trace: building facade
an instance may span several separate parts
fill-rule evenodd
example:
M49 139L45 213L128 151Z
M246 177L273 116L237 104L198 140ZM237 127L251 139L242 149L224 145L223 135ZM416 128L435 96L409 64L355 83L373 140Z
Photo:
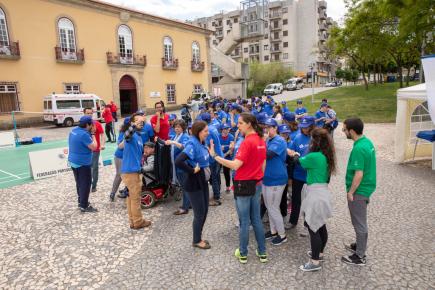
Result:
M274 61L278 61L292 68L296 76L307 78L311 73L312 65L316 83L321 84L335 78L335 62L328 59L326 44L329 35L328 30L334 23L333 19L327 16L327 1L311 0L286 0L270 2L266 16L264 40L242 42L230 54L234 60L243 62L258 61L262 63L268 63ZM241 11L237 10L226 13L221 12L210 17L196 19L193 23L203 28L213 30L214 34L211 38L212 45L217 46L225 37L231 33L232 27L240 22ZM220 74L219 68L213 67L212 71L213 81L219 80Z
M209 55L209 43L210 31L196 26L92 0L0 0L0 112L21 111L32 111L41 112L43 108L43 97L52 93L93 93L101 97L106 101L114 100L122 114L129 114L139 109L153 108L155 102L162 100L169 106L179 105L186 102L195 90L208 90L211 82Z

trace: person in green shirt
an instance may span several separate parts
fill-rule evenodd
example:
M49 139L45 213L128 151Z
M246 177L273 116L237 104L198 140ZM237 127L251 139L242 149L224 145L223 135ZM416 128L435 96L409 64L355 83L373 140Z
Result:
M302 196L301 212L305 220L304 224L307 228L310 236L311 250L306 253L310 258L309 262L300 266L300 270L305 271L319 271L322 267L320 263L323 259L323 254L328 239L328 235L326 227L326 220L332 216L332 193L329 191L328 186L331 174L335 174L336 168L335 151L332 139L328 131L322 128L315 128L311 133L311 138L309 146L309 153L303 157L299 158L297 152L290 150L289 155L293 156L303 169L307 171L306 187L304 188Z
M343 126L343 131L348 139L352 139L355 143L349 157L346 173L346 188L348 204L351 219L356 235L356 242L349 245L345 245L345 248L353 254L351 255L342 257L342 261L348 264L364 266L366 263L366 251L368 238L367 207L369 199L376 188L376 158L375 149L372 142L368 138L363 135L364 123L358 118L349 118L344 121Z

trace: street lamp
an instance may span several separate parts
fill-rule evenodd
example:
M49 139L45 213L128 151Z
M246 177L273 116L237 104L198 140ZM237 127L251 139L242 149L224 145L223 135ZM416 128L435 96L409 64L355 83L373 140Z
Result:
M310 63L309 68L311 73L310 75L311 81L312 95L311 102L314 103L314 86L313 88L314 77L313 72L315 63L314 65L314 63Z

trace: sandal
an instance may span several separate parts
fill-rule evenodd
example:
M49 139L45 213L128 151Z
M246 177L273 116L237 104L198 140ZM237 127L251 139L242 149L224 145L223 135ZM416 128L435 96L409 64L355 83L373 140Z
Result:
M207 242L209 241L203 241L204 243L204 245L201 245L201 242L196 244L192 244L192 246L197 248L207 250L205 249L210 249L211 247L211 245Z
M188 214L188 211L187 210L179 209L172 214L177 215L181 215Z

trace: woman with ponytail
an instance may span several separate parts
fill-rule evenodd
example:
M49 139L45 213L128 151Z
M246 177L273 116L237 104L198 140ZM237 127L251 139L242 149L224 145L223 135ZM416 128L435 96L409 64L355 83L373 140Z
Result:
M297 153L293 151L290 152L292 156L296 157L296 161L307 171L307 185L304 189L302 194L303 198L301 206L301 212L305 220L305 225L308 229L310 237L311 249L307 254L310 258L310 261L299 268L303 271L316 271L321 269L321 264L325 247L328 239L328 235L326 227L326 220L332 216L332 195L328 188L328 184L330 180L330 176L335 173L336 169L335 151L333 142L328 131L321 128L312 129L309 149L309 153L303 157L299 158Z
M237 125L239 130L245 137L238 150L234 160L228 160L222 157L217 156L214 151L213 144L210 144L210 154L220 164L236 171L233 181L235 202L240 224L239 231L239 246L235 251L235 255L240 263L247 263L249 230L249 226L252 225L258 246L256 253L262 263L267 262L267 258L264 231L260 216L260 198L262 181L264 174L266 155L266 145L263 139L263 130L259 127L256 117L249 113L241 113Z

